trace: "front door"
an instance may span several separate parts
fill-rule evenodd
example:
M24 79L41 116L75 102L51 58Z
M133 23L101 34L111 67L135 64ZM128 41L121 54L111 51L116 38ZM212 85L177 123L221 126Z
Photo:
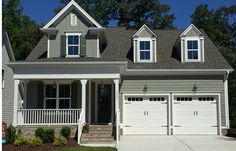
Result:
M98 120L97 118L98 123L111 123L111 111L112 89L112 85L110 84L98 84L97 87L97 93L98 91L97 98L97 102L98 114L97 112L98 116Z

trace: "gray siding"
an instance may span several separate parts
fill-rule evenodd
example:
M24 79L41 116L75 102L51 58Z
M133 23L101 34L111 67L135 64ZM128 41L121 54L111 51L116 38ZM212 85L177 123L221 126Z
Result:
M157 77L151 76L149 77L123 77L122 82L120 93L120 101L121 117L121 121L123 121L122 116L123 118L123 98L122 94L131 93L138 94L142 94L144 85L147 84L149 93L164 92L168 93L173 92L191 92L195 82L198 87L198 91L196 92L219 92L221 97L221 110L222 126L225 126L226 121L225 120L225 107L224 92L223 77L219 76L207 76L209 77L201 76L178 76L172 77L174 76Z
M2 51L2 68L4 71L4 87L2 90L2 119L3 121L8 123L8 124L13 122L13 111L14 93L14 86L13 71L11 68L6 65L10 60L7 52L5 44L3 42Z
M138 36L139 37L152 37L152 33L151 35L145 28Z
M81 15L74 11L72 11L73 13L77 15L77 26L71 26L71 13L70 13L66 16L56 25L53 25L57 28L58 32L56 36L50 36L50 44L49 56L52 57L60 57L61 55L61 36L65 34L67 32L73 32L80 33L83 35L87 35L88 29L88 27L92 27L87 22ZM88 40L86 36L86 55L89 57L96 57L97 55L97 37L88 37Z

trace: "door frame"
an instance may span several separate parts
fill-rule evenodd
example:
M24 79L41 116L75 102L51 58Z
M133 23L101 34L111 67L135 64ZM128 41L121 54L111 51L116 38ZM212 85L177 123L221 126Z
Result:
M121 127L123 130L123 135L130 135L128 134L127 134L125 130L126 116L127 116L125 110L126 109L125 104L125 97L128 96L167 96L167 135L171 135L171 125L170 121L171 115L171 96L170 98L171 94L169 93L143 93L142 91L142 95L140 92L139 94L135 93L124 93L123 95L123 99L122 97L123 101L122 103L123 109L122 114L123 120L121 126Z
M98 123L98 85L102 83L105 84L111 84L111 123L100 123L103 124L110 124L114 123L114 84L112 80L98 80L94 81L95 83L95 123Z
M177 96L196 96L200 95L201 96L205 96L212 95L218 97L217 101L216 99L217 115L216 114L217 118L217 125L218 123L217 135L222 135L221 128L221 100L220 96L221 97L220 93L173 93L172 96L172 105L171 103L172 109L172 115L171 113L172 119L172 135L175 135L175 129L174 125L175 117L174 112L175 114L174 101L174 97Z

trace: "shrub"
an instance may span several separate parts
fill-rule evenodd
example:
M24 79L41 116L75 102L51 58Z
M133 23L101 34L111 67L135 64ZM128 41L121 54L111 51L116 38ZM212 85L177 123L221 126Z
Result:
M31 139L30 138L29 144L33 147L39 146L43 144L43 142L39 137L35 137Z
M7 129L6 136L7 143L9 143L13 144L15 140L16 136L16 130L12 125L11 123Z
M14 145L20 146L23 145L28 144L28 139L23 137L17 137L14 142Z
M55 133L54 129L49 129L45 130L45 140L43 140L44 142L49 143L53 142L55 137Z
M53 144L54 146L58 146L65 145L67 142L66 138L62 136L58 136L60 137L56 137L54 140Z
M36 129L35 132L35 137L36 137L40 138L44 143L46 139L45 136L45 132L44 128L40 127Z
M60 134L64 137L68 139L70 138L71 131L70 127L64 126L66 127L64 127L60 130Z

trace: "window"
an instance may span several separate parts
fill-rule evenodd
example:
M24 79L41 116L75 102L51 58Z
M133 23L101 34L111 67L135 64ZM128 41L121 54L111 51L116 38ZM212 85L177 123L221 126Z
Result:
M148 62L152 61L151 46L151 40L141 40L139 41L139 45L138 54L139 52L138 57L139 55L138 59L140 59L137 61L144 62Z
M71 26L77 26L77 16L75 14L71 14Z
M198 47L199 41L197 40L187 40L187 52L186 56L187 54L187 59L185 60L190 61L198 61L200 60L199 55L199 45Z
M75 56L79 56L80 52L80 34L67 34L67 56L71 57Z
M45 86L45 96L44 100L45 100L44 104L44 108L49 109L68 109L70 108L71 100L71 85L69 84L48 84L46 85Z

